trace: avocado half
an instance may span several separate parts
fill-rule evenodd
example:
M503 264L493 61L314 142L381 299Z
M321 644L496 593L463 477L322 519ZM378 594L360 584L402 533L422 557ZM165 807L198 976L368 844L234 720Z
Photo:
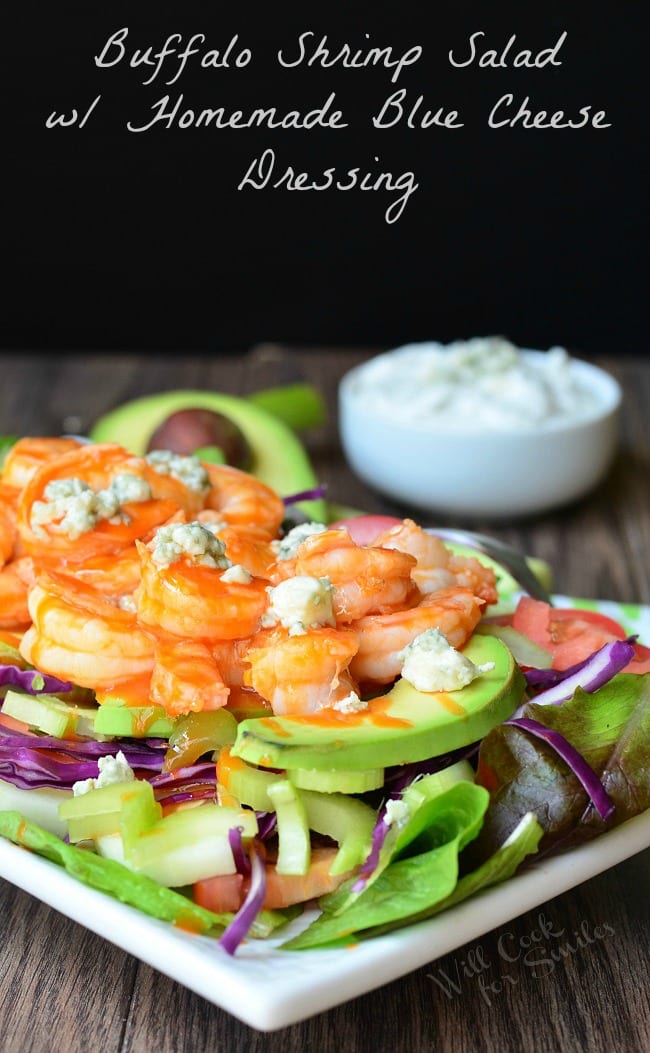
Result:
M176 390L143 397L125 403L98 419L92 428L89 437L96 442L117 442L136 455L144 455L152 433L173 413L183 409L209 409L223 414L238 425L248 442L253 454L252 474L284 496L314 488L318 483L304 447L295 434L281 421L270 413L248 400L215 392L203 392L191 390ZM300 502L300 507L312 518L324 521L326 514L325 501Z
M351 770L385 767L420 761L456 750L482 739L492 728L511 716L522 700L526 683L509 649L495 637L473 636L463 651L474 663L494 662L494 667L460 691L421 693L403 678L384 696L370 701L366 710L344 715L331 708L306 716L272 716L244 721L239 724L237 738L231 752L251 764L278 769Z

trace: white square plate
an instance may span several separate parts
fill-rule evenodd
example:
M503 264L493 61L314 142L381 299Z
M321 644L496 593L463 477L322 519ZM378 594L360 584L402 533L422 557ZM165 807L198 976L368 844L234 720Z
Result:
M484 892L430 920L344 950L291 952L279 951L277 946L302 929L317 913L312 910L286 927L276 939L247 942L230 958L213 939L187 933L148 916L76 881L58 866L0 839L0 876L211 1001L253 1027L268 1031L287 1026L383 985L447 953L598 874L650 846L650 809L591 842L551 859L545 859L514 878ZM557 596L558 605L587 605L620 620L630 632L638 632L641 639L650 640L650 607L568 600Z

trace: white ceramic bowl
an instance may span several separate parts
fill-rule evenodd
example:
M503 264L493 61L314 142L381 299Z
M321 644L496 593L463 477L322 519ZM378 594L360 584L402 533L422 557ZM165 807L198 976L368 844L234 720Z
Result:
M530 515L561 506L586 494L603 478L613 459L617 444L618 416L623 392L613 376L582 360L572 359L575 375L593 396L593 406L582 420L554 421L502 431L479 428L470 420L452 428L393 419L384 411L380 412L359 392L367 362L346 373L339 388L340 433L344 452L352 469L371 487L401 503L431 512L493 518ZM546 352L522 350L522 356L542 356ZM399 348L385 355L395 355L406 350Z

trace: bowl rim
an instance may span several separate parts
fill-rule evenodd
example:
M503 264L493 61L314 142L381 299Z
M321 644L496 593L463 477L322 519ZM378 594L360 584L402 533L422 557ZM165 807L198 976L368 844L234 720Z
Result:
M453 428L444 424L411 422L391 417L388 413L374 412L364 405L353 389L355 380L368 367L379 359L398 355L406 351L428 347L444 350L446 346L435 341L421 341L402 345L374 355L348 370L339 381L339 402L341 406L364 414L366 420L371 419L393 429L423 437L451 437L459 439L478 437L485 441L489 438L531 437L550 434L575 433L615 416L621 408L623 393L621 385L611 373L593 363L570 354L570 359L575 368L599 396L593 410L575 420L551 419L531 426L511 427L500 429L478 425ZM519 353L528 358L541 358L549 352L540 349L518 348Z

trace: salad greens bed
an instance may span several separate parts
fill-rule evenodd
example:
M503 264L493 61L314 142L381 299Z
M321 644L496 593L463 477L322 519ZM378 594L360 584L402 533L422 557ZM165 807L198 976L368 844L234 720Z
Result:
M217 794L214 757L219 753L217 740L198 736L194 760L172 772L161 770L170 745L165 738L111 739L90 734L59 738L32 727L24 732L3 724L0 730L0 835L63 867L71 876L152 916L217 939L226 952L233 953L245 937L266 938L302 910L301 902L264 910L267 887L265 860L278 852L291 864L304 849L304 834L312 838L313 855L338 841L338 870L346 866L341 883L318 899L321 913L303 932L281 945L288 950L342 947L426 919L511 876L534 860L588 840L650 807L650 677L640 659L637 672L624 672L637 654L633 638L607 643L565 671L524 666L527 688L515 713L476 742L445 756L387 771L385 785L363 792L321 794L285 786L274 810L255 811L255 837L236 825L226 826L225 835L245 895L238 910L211 910L195 900L199 885L172 887L92 849L106 852L111 830L127 844L157 822L150 801L200 802L199 808L177 813L179 832L169 846L169 854L183 853L183 815L208 814ZM64 801L72 798L72 782L97 775L99 758L112 756L120 748L140 781L151 787L151 799L134 805L133 782L93 790L82 799L107 801L96 839L76 836L74 845L52 831L62 824L50 799L54 789ZM6 644L0 681L27 700L68 699L75 695L72 686L13 664ZM314 808L322 797L343 809L335 820ZM246 807L246 789L241 800L222 802L223 806ZM310 898L311 885L304 883L303 899ZM255 808L255 787L247 811Z

